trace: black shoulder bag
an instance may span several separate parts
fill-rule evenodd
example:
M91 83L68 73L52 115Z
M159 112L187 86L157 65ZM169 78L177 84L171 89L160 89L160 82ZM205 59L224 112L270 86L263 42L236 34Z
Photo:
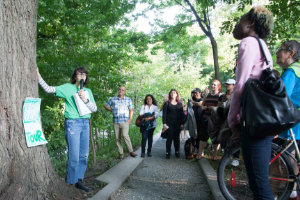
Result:
M245 84L245 87L242 94L241 106L242 108L242 119L241 124L246 127L249 132L252 136L264 137L269 136L274 136L282 133L288 130L293 127L300 122L300 115L296 108L291 101L287 95L284 83L280 78L276 78L271 69L267 67L262 73L260 80L253 79L249 78ZM255 37L258 41L262 52L266 60L267 65L269 64L261 43L259 39Z

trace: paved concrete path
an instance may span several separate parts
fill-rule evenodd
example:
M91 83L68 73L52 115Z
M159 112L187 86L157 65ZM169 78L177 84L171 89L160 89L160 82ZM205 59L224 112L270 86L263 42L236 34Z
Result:
M111 196L111 200L136 200L140 199L149 200L177 199L200 200L210 200L214 199L207 183L201 171L197 162L191 162L185 159L183 147L185 141L181 141L181 157L176 159L173 147L172 148L171 159L165 159L165 143L166 141L160 138L154 145L152 151L153 157L146 157L131 175L124 184L120 187L118 191Z

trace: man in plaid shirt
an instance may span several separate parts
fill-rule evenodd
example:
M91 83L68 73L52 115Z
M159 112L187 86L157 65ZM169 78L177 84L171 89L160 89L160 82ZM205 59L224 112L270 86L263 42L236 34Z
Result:
M122 132L123 138L125 142L130 153L130 156L135 157L137 156L137 154L133 152L133 150L131 142L128 134L129 130L129 126L132 120L133 116L133 105L131 99L128 97L124 96L126 91L125 87L121 86L119 89L119 95L115 97L110 98L110 100L105 104L104 108L109 111L112 112L113 116L113 125L116 138L116 143L118 148L119 154L119 156L120 160L123 156L123 150L121 136L121 130ZM130 112L130 117L129 114L129 110Z

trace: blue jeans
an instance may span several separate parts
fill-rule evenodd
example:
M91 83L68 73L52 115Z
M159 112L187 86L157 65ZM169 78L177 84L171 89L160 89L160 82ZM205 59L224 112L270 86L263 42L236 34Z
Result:
M145 152L145 148L147 139L148 139L148 151L151 152L153 140L153 135L155 128L155 127L148 130L144 130L142 133L142 152Z
M242 126L241 141L242 151L245 165L249 181L249 186L253 193L254 200L274 200L274 198L269 181L269 164L271 156L271 146L273 137L254 137L250 135L250 134L244 126Z
M83 179L86 170L88 158L89 150L89 119L85 118L86 119L65 119L65 137L68 147L68 161L66 169L66 175L65 179L66 183L70 184L74 184L78 182L78 179Z

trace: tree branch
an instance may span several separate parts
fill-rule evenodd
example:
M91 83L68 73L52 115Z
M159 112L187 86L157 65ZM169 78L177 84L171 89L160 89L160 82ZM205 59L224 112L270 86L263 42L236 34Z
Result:
M274 12L272 13L276 14L285 10L288 9L288 8L296 5L300 5L300 3L299 2L295 2L297 3L294 3L282 9L277 11L278 12Z
M191 21L179 24L177 24L174 26L172 27L183 26L184 26L191 23L197 22L197 20L193 20Z
M191 23L197 22L197 20L193 20L191 21L179 24L165 28L160 32L156 32L156 34L159 34L168 35L167 31L171 29L173 29L179 27L180 27L178 32L179 32L183 29L181 28Z
M205 23L207 20L205 10L204 8L203 11L202 10L203 13Z
M189 0L185 0L186 2L190 7L193 12L194 16L195 16L198 23L203 32L209 37L211 37L211 33L206 30L202 23L203 23L205 22L201 19L200 18L197 13L193 6L191 4Z
M205 12L205 9L203 9L203 13L205 22L203 22L205 25L208 31L210 32L211 29L210 28L208 17L208 13ZM206 16L207 14L207 18Z
M181 30L182 28L182 27L187 25L191 23L197 22L197 20L193 20L191 21L179 24L177 24L173 26L168 27L168 28L162 30L164 31L174 28L180 27Z
M210 23L209 15L208 8L207 6L207 15L209 28L211 24Z
M180 5L184 8L189 12L193 12L191 10L187 8L179 2L176 0L174 0L176 3Z

